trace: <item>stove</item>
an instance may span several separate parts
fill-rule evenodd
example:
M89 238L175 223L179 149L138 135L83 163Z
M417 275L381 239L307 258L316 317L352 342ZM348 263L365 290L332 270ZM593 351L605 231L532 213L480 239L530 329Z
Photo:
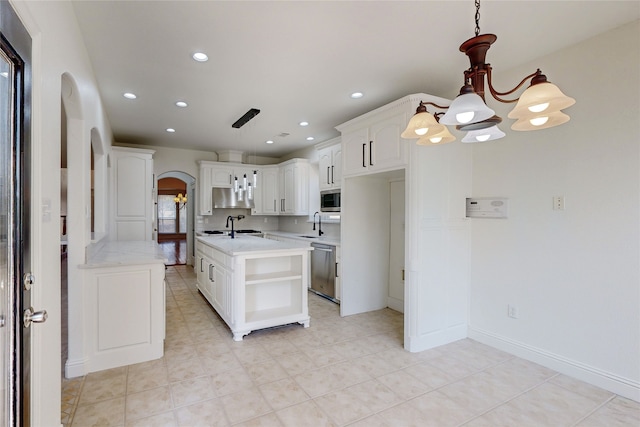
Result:
M264 234L259 230L249 229L241 229L239 230L235 230L236 235L237 234L246 234L255 235L260 237ZM209 235L226 235L230 234L231 229L226 229L224 230L204 230L203 233Z
M235 233L244 234L262 234L262 232L258 230L248 229L242 229L238 230L235 230Z

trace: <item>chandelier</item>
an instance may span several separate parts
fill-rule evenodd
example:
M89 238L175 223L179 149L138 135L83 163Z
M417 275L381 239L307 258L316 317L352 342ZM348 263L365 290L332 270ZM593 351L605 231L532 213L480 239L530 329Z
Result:
M187 196L185 192L184 196L182 193L178 193L178 194L173 200L177 205L178 203L178 209L181 209L185 207L187 202Z
M460 51L466 54L470 61L470 68L464 71L464 85L457 96L448 107L429 102L420 102L415 114L400 136L407 139L417 139L417 145L427 145L444 144L456 140L445 125L454 125L458 130L468 132L461 142L483 142L501 138L506 135L497 127L503 120L485 103L485 78L490 93L495 100L504 103L517 103L514 109L507 116L516 120L510 128L517 131L525 131L545 129L565 123L571 118L561 111L575 103L574 99L563 94L557 86L549 82L540 69L524 78L516 87L509 91L499 92L494 89L492 82L492 66L485 62L487 52L498 36L492 34L480 34L479 22L480 16L480 0L475 0L475 36L461 44ZM512 94L523 86L531 78L530 85L518 98L506 99L502 98ZM444 113L438 112L433 115L428 112L427 105L448 110Z

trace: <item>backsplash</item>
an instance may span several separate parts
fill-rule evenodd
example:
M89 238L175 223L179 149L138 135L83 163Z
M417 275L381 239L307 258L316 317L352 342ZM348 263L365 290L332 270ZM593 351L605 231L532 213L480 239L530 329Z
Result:
M212 230L225 230L226 220L229 215L233 216L246 215L241 221L235 220L234 225L235 229L252 229L262 231L281 231L310 234L318 232L318 224L313 232L313 223L311 218L306 216L278 216L250 215L249 210L245 209L216 209L214 215L196 217L195 231ZM322 230L325 236L340 239L340 223L334 223L322 222Z

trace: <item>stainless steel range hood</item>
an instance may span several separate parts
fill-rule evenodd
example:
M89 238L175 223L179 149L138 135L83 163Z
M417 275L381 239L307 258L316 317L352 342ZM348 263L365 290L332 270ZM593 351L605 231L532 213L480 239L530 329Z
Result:
M254 208L254 202L246 197L246 192L242 201L237 201L237 196L233 188L229 188L213 187L212 192L212 203L214 209L225 208L229 208L250 209Z

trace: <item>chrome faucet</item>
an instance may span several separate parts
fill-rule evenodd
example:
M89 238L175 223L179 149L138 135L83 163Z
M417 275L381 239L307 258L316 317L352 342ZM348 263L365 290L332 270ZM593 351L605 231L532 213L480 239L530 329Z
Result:
M229 226L229 221L231 221L231 229L230 236L232 239L235 238L234 223L234 219L236 219L239 221L246 217L243 215L239 215L236 217L232 216L228 216L226 220L226 228L230 227Z
M316 225L315 218L317 214L318 216L318 236L322 236L324 233L321 229L321 215L319 212L315 212L314 215L313 224L313 228L314 232L316 229Z

